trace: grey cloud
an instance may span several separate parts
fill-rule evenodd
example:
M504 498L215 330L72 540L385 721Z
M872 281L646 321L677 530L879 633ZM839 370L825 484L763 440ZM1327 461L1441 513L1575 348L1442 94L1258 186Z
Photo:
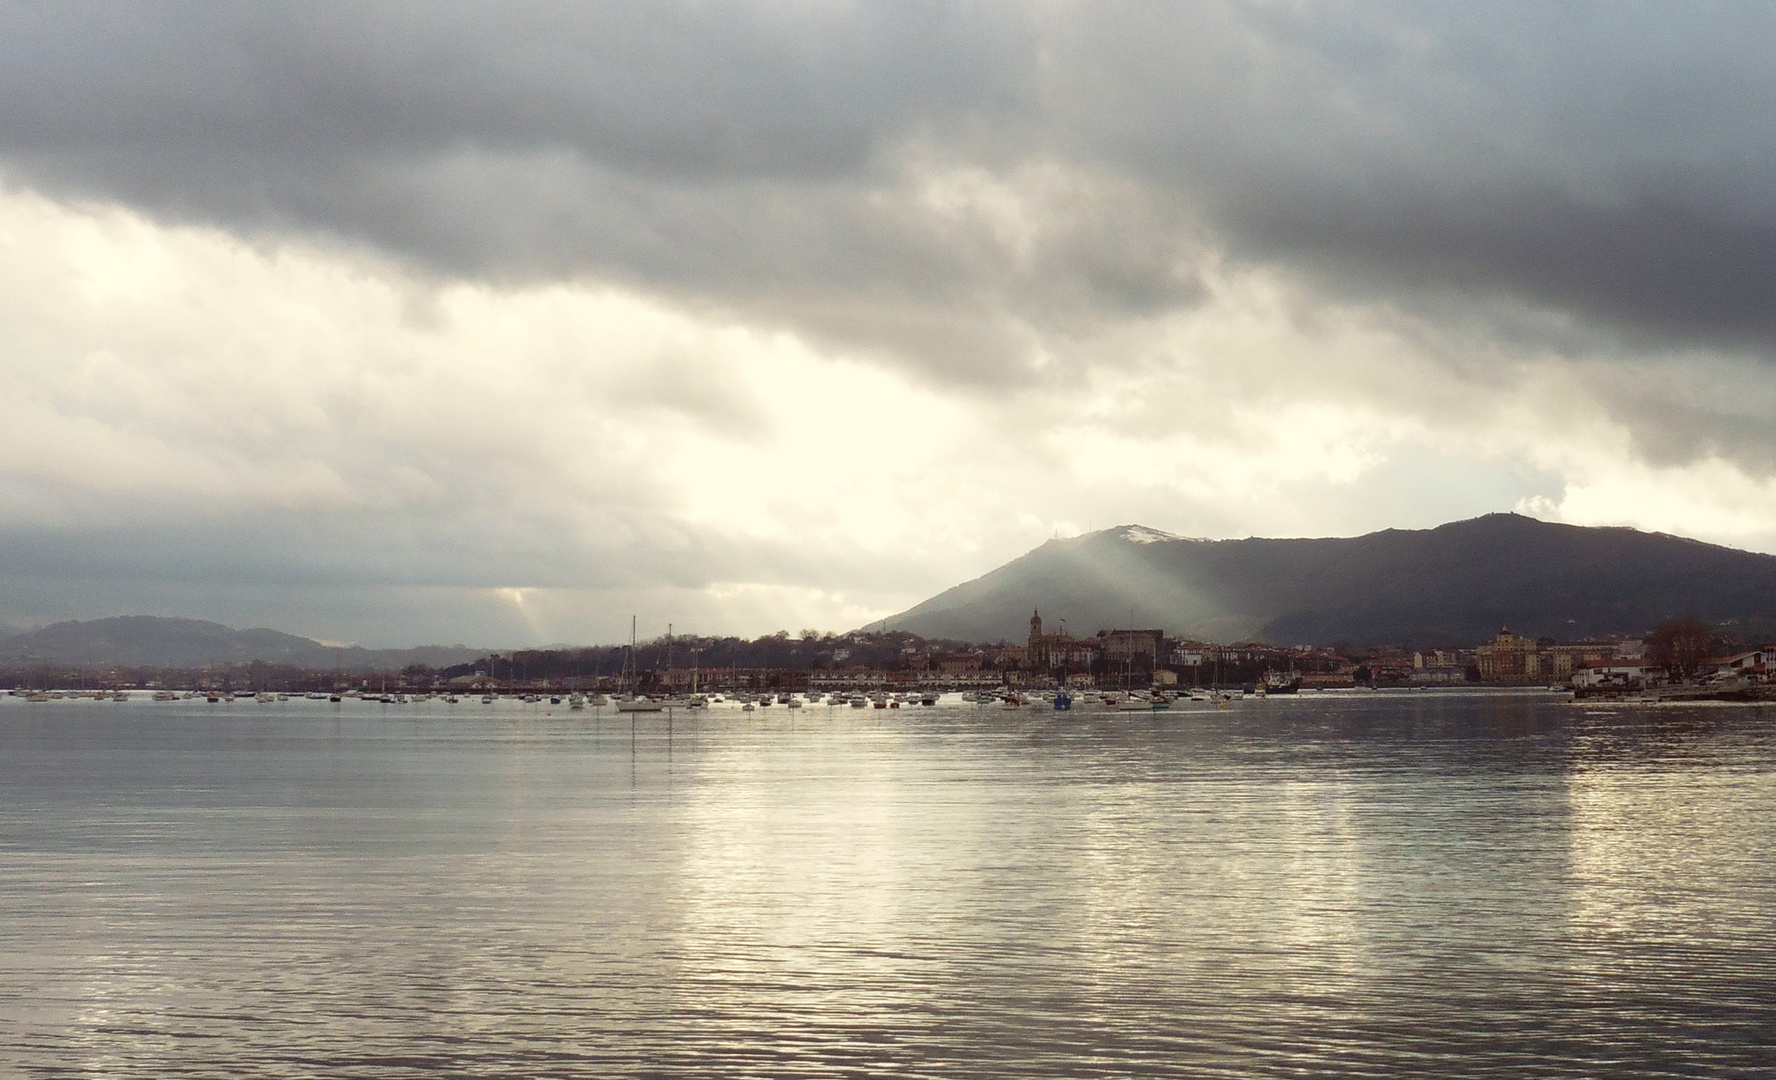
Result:
M1586 377L1587 391L1631 433L1634 456L1656 467L1680 466L1702 459L1717 458L1734 463L1751 476L1776 475L1776 440L1772 440L1771 417L1776 415L1776 379L1754 362L1732 363L1688 354L1625 370L1590 364Z
M1028 377L1031 337L1190 303L1199 295L1186 253L1197 242L1296 270L1334 291L1388 299L1441 290L1510 296L1657 346L1693 341L1766 352L1776 340L1776 175L1767 168L1776 134L1776 79L1765 59L1776 16L1756 5L1227 5L556 5L12 6L0 24L0 151L14 174L64 194L123 199L158 214L258 232L307 231L379 247L445 274L502 279L591 274L823 333L967 381ZM1047 159L1102 182L1076 191L1073 205L1033 204L1054 221L1024 260L908 204L907 162L919 156L1005 175Z
M1197 194L1222 239L1235 254L1296 266L1335 291L1399 298L1434 289L1504 295L1576 314L1653 347L1695 341L1767 351L1776 340L1771 302L1776 286L1776 176L1767 168L1776 145L1776 77L1764 59L1776 34L1776 15L1759 5L1510 4L1474 5L1370 4L1169 9L1162 19L1104 17L1068 36L1073 72L1093 72L1100 57L1121 57L1119 73L1065 98L1119 116L1090 147ZM1078 115L1069 126L1085 133L1090 115Z
M500 150L574 146L615 166L668 175L809 175L848 171L866 158L882 127L949 120L957 109L991 97L1009 54L1021 53L1014 25L972 19L947 6L561 4L323 4L277 6L182 3L126 8L100 4L13 5L4 16L6 128L14 146L92 151L202 149L247 171L321 159L425 156L465 144Z
M66 197L120 199L167 219L208 222L262 237L297 231L380 248L439 274L509 281L561 276L602 278L789 327L953 379L991 383L1028 374L1032 330L1077 328L1108 312L1146 311L1195 298L1192 273L1178 270L1178 208L1165 191L1073 189L1021 261L989 237L921 209L905 158L928 146L943 164L1014 167L1039 146L1034 24L1015 9L906 5L602 5L570 8L516 4L499 6L60 8L10 8L0 39L0 153L15 178Z

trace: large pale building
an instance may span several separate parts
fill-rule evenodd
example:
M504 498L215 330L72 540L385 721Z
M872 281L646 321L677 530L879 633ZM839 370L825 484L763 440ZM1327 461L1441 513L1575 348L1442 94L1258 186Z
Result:
M1539 646L1536 640L1512 633L1508 628L1502 628L1496 639L1479 645L1476 651L1476 664L1484 681L1507 681L1540 678Z
M1484 681L1546 681L1567 679L1588 665L1612 661L1618 657L1618 645L1614 642L1586 642L1564 645L1555 645L1514 634L1505 627L1496 638L1479 646L1475 651L1475 662Z
M1569 678L1589 665L1612 662L1620 658L1622 654L1616 642L1583 642L1574 644L1553 646L1545 655L1548 662L1546 673L1557 679Z

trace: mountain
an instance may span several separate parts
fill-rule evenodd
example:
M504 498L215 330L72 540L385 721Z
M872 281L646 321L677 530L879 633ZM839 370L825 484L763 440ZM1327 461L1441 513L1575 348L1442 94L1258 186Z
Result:
M1716 624L1736 620L1749 632L1776 632L1776 558L1664 534L1548 523L1514 514L1495 514L1425 530L1388 530L1352 538L1195 540L1133 524L1050 542L976 580L957 586L885 621L888 626L927 636L983 641L1025 639L1032 609L1040 609L1051 632L1063 618L1075 637L1110 628L1162 628L1170 634L1217 641L1262 640L1281 645L1346 641L1359 644L1472 645L1507 626L1520 633L1566 640L1612 633L1639 634L1668 617L1691 613Z
M317 641L268 629L236 630L218 623L190 619L130 616L86 621L68 621L9 637L0 637L0 663L40 663L145 667L198 668L262 661L319 670L393 670L412 664L446 666L475 658L484 652L460 646L431 646L401 650L369 650L356 647L332 648Z

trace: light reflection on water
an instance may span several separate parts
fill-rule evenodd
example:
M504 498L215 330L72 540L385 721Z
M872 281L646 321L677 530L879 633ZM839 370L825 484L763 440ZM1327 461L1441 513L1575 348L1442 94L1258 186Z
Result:
M1065 717L982 708L725 713L638 721L521 707L0 703L0 1069L26 1076L845 1075L1767 1075L1776 1061L1776 857L1776 710L1585 709L1537 696L1375 695L1247 702L1227 711Z

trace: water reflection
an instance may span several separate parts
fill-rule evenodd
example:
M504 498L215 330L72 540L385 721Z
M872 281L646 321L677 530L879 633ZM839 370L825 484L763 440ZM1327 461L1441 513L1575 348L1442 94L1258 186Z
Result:
M1760 747L1769 721L1760 711L1701 707L1640 714L1594 711L1579 729L1567 788L1573 820L1567 914L1573 939L1570 959L1575 983L1597 990L1592 1006L1599 1014L1659 1031L1667 1057L1732 1068L1741 1058L1726 1046L1762 1047L1768 1064L1773 1037L1767 955L1742 947L1748 938L1768 942L1776 928L1776 891L1770 871L1776 860L1776 785ZM1705 1029L1672 1022L1677 1015L1707 1017Z
M1324 696L1146 718L967 710L680 718L676 725L505 710L417 715L69 707L55 713L0 710L0 1022L7 1068L24 1076L333 1075L783 1075L798 1072L910 1075L1753 1075L1771 1062L1776 736L1759 710L1589 710L1536 696Z

